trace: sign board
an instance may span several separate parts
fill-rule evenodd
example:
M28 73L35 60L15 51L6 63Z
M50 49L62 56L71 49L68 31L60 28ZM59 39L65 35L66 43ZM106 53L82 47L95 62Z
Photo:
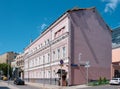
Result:
M61 58L60 63L62 66L64 63L64 62Z
M72 67L77 67L79 65L77 64L71 64Z
M90 65L85 65L86 68L90 67Z
M87 61L85 66L86 68L90 67L90 65L89 61Z
M61 68L62 67L64 63L64 62L61 58L60 63Z

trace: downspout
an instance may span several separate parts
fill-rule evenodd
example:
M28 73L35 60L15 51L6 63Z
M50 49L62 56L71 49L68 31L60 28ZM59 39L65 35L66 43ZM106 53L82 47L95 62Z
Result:
M72 85L72 81L71 74L72 76L71 71L71 18L69 13L67 13L68 17L68 62L69 66L68 67L68 73L69 71L68 75L69 73L68 78L68 84L69 86Z

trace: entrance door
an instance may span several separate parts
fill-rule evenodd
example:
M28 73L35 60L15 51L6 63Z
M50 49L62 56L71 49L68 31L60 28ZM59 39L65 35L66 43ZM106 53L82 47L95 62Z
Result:
M114 73L115 73L114 76L116 78L120 78L120 70L115 70Z

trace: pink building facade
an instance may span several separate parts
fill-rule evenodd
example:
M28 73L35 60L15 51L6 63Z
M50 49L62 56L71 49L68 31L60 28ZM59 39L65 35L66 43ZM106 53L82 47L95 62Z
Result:
M111 31L102 19L98 13L95 8L75 9L69 10L65 13L51 25L34 41L24 50L25 55L24 58L25 65L24 68L24 75L25 79L31 82L39 82L44 84L46 83L53 84L57 84L58 75L56 74L59 69L61 69L60 62L61 58L64 62L62 69L64 69L67 73L67 80L69 85L73 85L84 84L87 82L86 75L86 70L85 66L80 65L85 64L88 60L90 64L90 65L88 73L88 80L97 80L101 77L105 77L110 80L111 66L111 48L112 50L111 41Z
M116 47L118 48L113 48L112 51L112 68L111 75L112 79L114 77L120 77L120 47Z
M120 79L120 27L113 29L112 34L112 67L111 65L112 69L111 74L111 78L115 77L119 77Z

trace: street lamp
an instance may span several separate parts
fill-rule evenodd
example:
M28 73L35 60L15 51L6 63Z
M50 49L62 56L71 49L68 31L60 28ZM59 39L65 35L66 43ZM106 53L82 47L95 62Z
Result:
M61 75L60 73L61 77L61 88L62 86L62 80L63 82L62 78L63 72L62 74L62 69L64 62L61 58L60 62L61 70Z
M9 59L8 61L8 75L7 73L8 81L8 86L9 84L9 76L10 78L9 74L9 71L10 67L9 69L10 61Z

